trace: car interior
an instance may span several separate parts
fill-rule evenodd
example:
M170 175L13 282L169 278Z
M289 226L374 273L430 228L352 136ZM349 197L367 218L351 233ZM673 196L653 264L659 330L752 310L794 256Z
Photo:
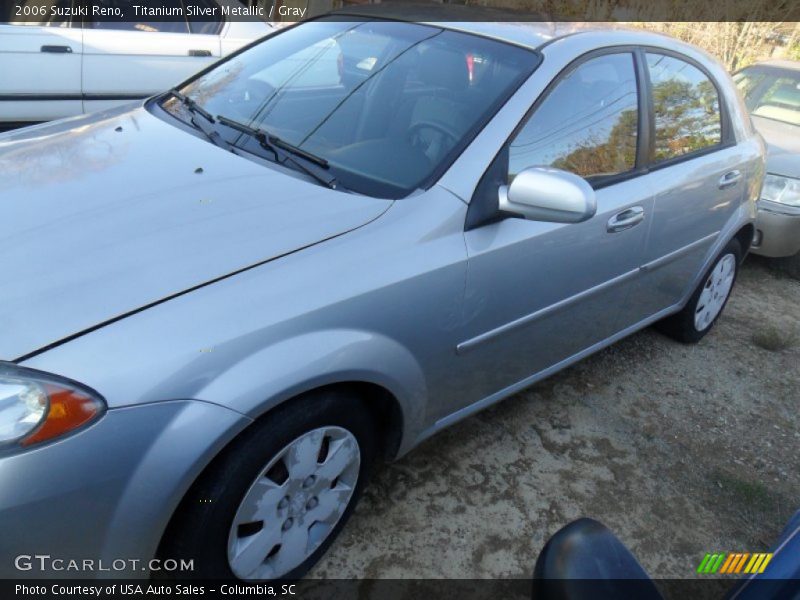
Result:
M535 54L510 49L512 61L490 47L499 45L473 36L431 29L420 42L391 40L376 44L363 38L375 38L376 33L352 31L332 42L328 39L240 80L230 88L224 114L258 126L305 150L322 156L340 169L384 184L389 188L413 189L419 186L490 110L493 104L520 75L519 55L525 55L531 66L535 63Z
M781 78L771 89L766 92L752 112L753 115L774 119L800 126L800 79Z

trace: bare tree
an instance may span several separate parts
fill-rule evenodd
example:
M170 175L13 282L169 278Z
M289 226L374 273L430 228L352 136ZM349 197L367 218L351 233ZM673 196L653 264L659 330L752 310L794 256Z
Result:
M658 2L651 0L457 0L467 5L509 9L548 17L555 21L575 20L579 21L609 22L660 32L701 47L717 58L731 71L777 54L800 60L800 23L788 19L797 19L800 12L796 0L751 0L747 2L727 2L723 0L662 0ZM698 20L691 22L675 22L667 19L688 16ZM343 0L348 1L382 1L378 0ZM434 0L447 3L455 0Z
M765 22L761 21L749 21L747 22L644 22L628 23L628 25L664 33L702 48L717 58L731 71L741 68L756 61L771 57L778 47L791 47L792 38L797 39L800 32L800 23ZM792 33L788 36L784 33L787 29Z

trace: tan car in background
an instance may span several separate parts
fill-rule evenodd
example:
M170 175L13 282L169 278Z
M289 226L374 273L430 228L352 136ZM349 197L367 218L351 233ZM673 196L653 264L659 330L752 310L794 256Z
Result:
M736 73L733 78L743 95L755 127L765 140L768 152L766 168L767 172L759 202L756 236L751 251L767 257L795 257L791 262L800 270L800 62L783 60L755 64Z

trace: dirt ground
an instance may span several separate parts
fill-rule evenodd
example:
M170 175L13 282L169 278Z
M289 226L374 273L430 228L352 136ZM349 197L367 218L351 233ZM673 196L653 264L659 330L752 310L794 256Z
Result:
M800 282L774 270L761 258L749 257L728 306L712 332L697 346L680 345L652 330L642 331L569 369L436 436L399 461L379 468L352 520L311 577L419 578L527 577L545 540L567 522L584 515L598 519L613 529L654 577L690 578L706 551L762 551L769 547L800 501Z

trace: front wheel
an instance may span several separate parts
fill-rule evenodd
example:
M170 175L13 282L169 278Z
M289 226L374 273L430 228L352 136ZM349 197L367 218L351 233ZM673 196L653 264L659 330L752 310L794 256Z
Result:
M295 579L305 574L319 559L344 525L364 487L375 452L374 427L367 407L359 399L340 392L326 392L306 396L278 409L253 425L238 438L214 461L186 496L168 529L159 552L162 558L194 559L194 577L254 580Z
M660 331L673 338L684 343L697 343L708 333L722 312L729 298L737 276L742 254L741 247L737 239L733 239L721 252L683 309L679 312L659 322L656 326Z

